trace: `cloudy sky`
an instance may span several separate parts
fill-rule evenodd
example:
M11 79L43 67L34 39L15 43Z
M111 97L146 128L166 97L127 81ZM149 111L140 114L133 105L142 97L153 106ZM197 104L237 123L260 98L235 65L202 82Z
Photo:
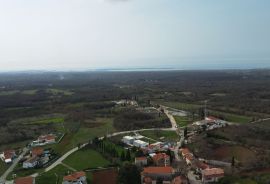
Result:
M204 67L215 68L270 67L270 0L226 0L222 1L212 0L56 0L0 0L0 70L57 69L63 70L100 68L155 67L197 68Z

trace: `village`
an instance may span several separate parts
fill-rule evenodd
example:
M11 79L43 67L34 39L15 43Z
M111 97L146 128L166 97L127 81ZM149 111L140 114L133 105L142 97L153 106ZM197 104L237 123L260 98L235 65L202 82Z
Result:
M156 184L160 183L167 184L206 184L216 182L225 175L226 167L230 167L230 164L225 165L218 162L209 161L195 156L186 146L192 142L192 137L199 131L207 131L228 126L228 122L219 119L212 116L206 116L203 120L195 122L188 127L178 127L172 123L172 128L168 130L177 132L179 137L178 141L163 141L162 136L159 140L155 140L146 136L141 135L139 131L131 131L130 133L120 132L119 134L125 133L121 140L124 149L129 150L134 148L140 151L140 155L134 158L133 163L139 168L141 177L141 184ZM46 135L42 135L28 145L28 151L19 161L20 169L24 170L36 168L46 168L55 162L60 157L48 145L55 144L61 140L61 135L60 137L53 134L48 134ZM87 184L87 176L85 171L76 171L63 177L63 184L72 184L76 183L81 184ZM10 165L21 153L21 151L15 150L7 150L2 152L0 156L3 162ZM14 184L31 184L35 183L35 177L31 176L27 177L17 177L14 174ZM176 112L162 107L158 110L164 113L170 118L173 118L172 114L179 114L182 116L186 116L185 112ZM130 104L138 106L133 102L127 102ZM126 103L120 100L119 104ZM108 137L112 137L115 135L108 135ZM104 136L98 139L104 139ZM115 172L115 170L111 170L110 172Z

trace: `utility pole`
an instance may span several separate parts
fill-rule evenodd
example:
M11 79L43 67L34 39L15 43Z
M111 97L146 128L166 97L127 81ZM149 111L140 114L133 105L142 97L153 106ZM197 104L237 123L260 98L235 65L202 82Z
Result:
M204 114L205 120L207 116L207 100L205 100Z

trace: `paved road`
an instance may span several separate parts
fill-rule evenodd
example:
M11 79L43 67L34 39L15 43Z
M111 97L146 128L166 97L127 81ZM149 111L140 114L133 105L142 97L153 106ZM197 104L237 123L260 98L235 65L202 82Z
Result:
M158 130L173 131L177 131L176 125L177 125L175 120L173 116L169 114L165 107L165 113L168 117L169 118L172 125L172 127L170 128L157 128L143 129L128 131L117 132L107 135L107 137L111 137L123 134L125 134L139 132L150 130ZM77 147L76 147L72 149L71 149L52 164L43 171L46 172L47 172L51 170L57 166L57 165L61 164L63 160L64 160L69 156L78 150L80 149ZM22 154L20 155L18 159L15 160L10 168L1 176L0 180L0 184L1 184L2 179L4 182L6 178L10 172L12 172L15 167L20 159L23 157L28 150L24 150ZM80 146L82 147L79 148L81 148L87 145L89 143L86 143ZM36 173L31 176L38 176L38 173ZM178 146L177 148L177 153L178 151ZM103 138L105 137L101 137L99 138Z
M176 129L177 125L177 124L174 118L169 112L170 111L168 111L166 106L160 105L160 106L164 111L165 115L166 114L170 121L172 126L172 129L177 130L177 127Z
M0 178L0 184L5 183L6 179L6 178L14 169L18 163L23 157L27 152L29 150L26 148L24 148L22 152L18 157L19 158L14 159L12 164L5 172Z

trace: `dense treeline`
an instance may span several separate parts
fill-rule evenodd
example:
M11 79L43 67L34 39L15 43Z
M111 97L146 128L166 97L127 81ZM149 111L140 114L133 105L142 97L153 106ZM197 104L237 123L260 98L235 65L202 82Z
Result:
M114 127L118 129L119 130L133 130L145 128L150 128L163 127L161 128L171 127L170 121L169 120L166 116L162 115L158 114L160 113L151 114L140 112L134 110L132 111L124 112L119 114L114 120Z

